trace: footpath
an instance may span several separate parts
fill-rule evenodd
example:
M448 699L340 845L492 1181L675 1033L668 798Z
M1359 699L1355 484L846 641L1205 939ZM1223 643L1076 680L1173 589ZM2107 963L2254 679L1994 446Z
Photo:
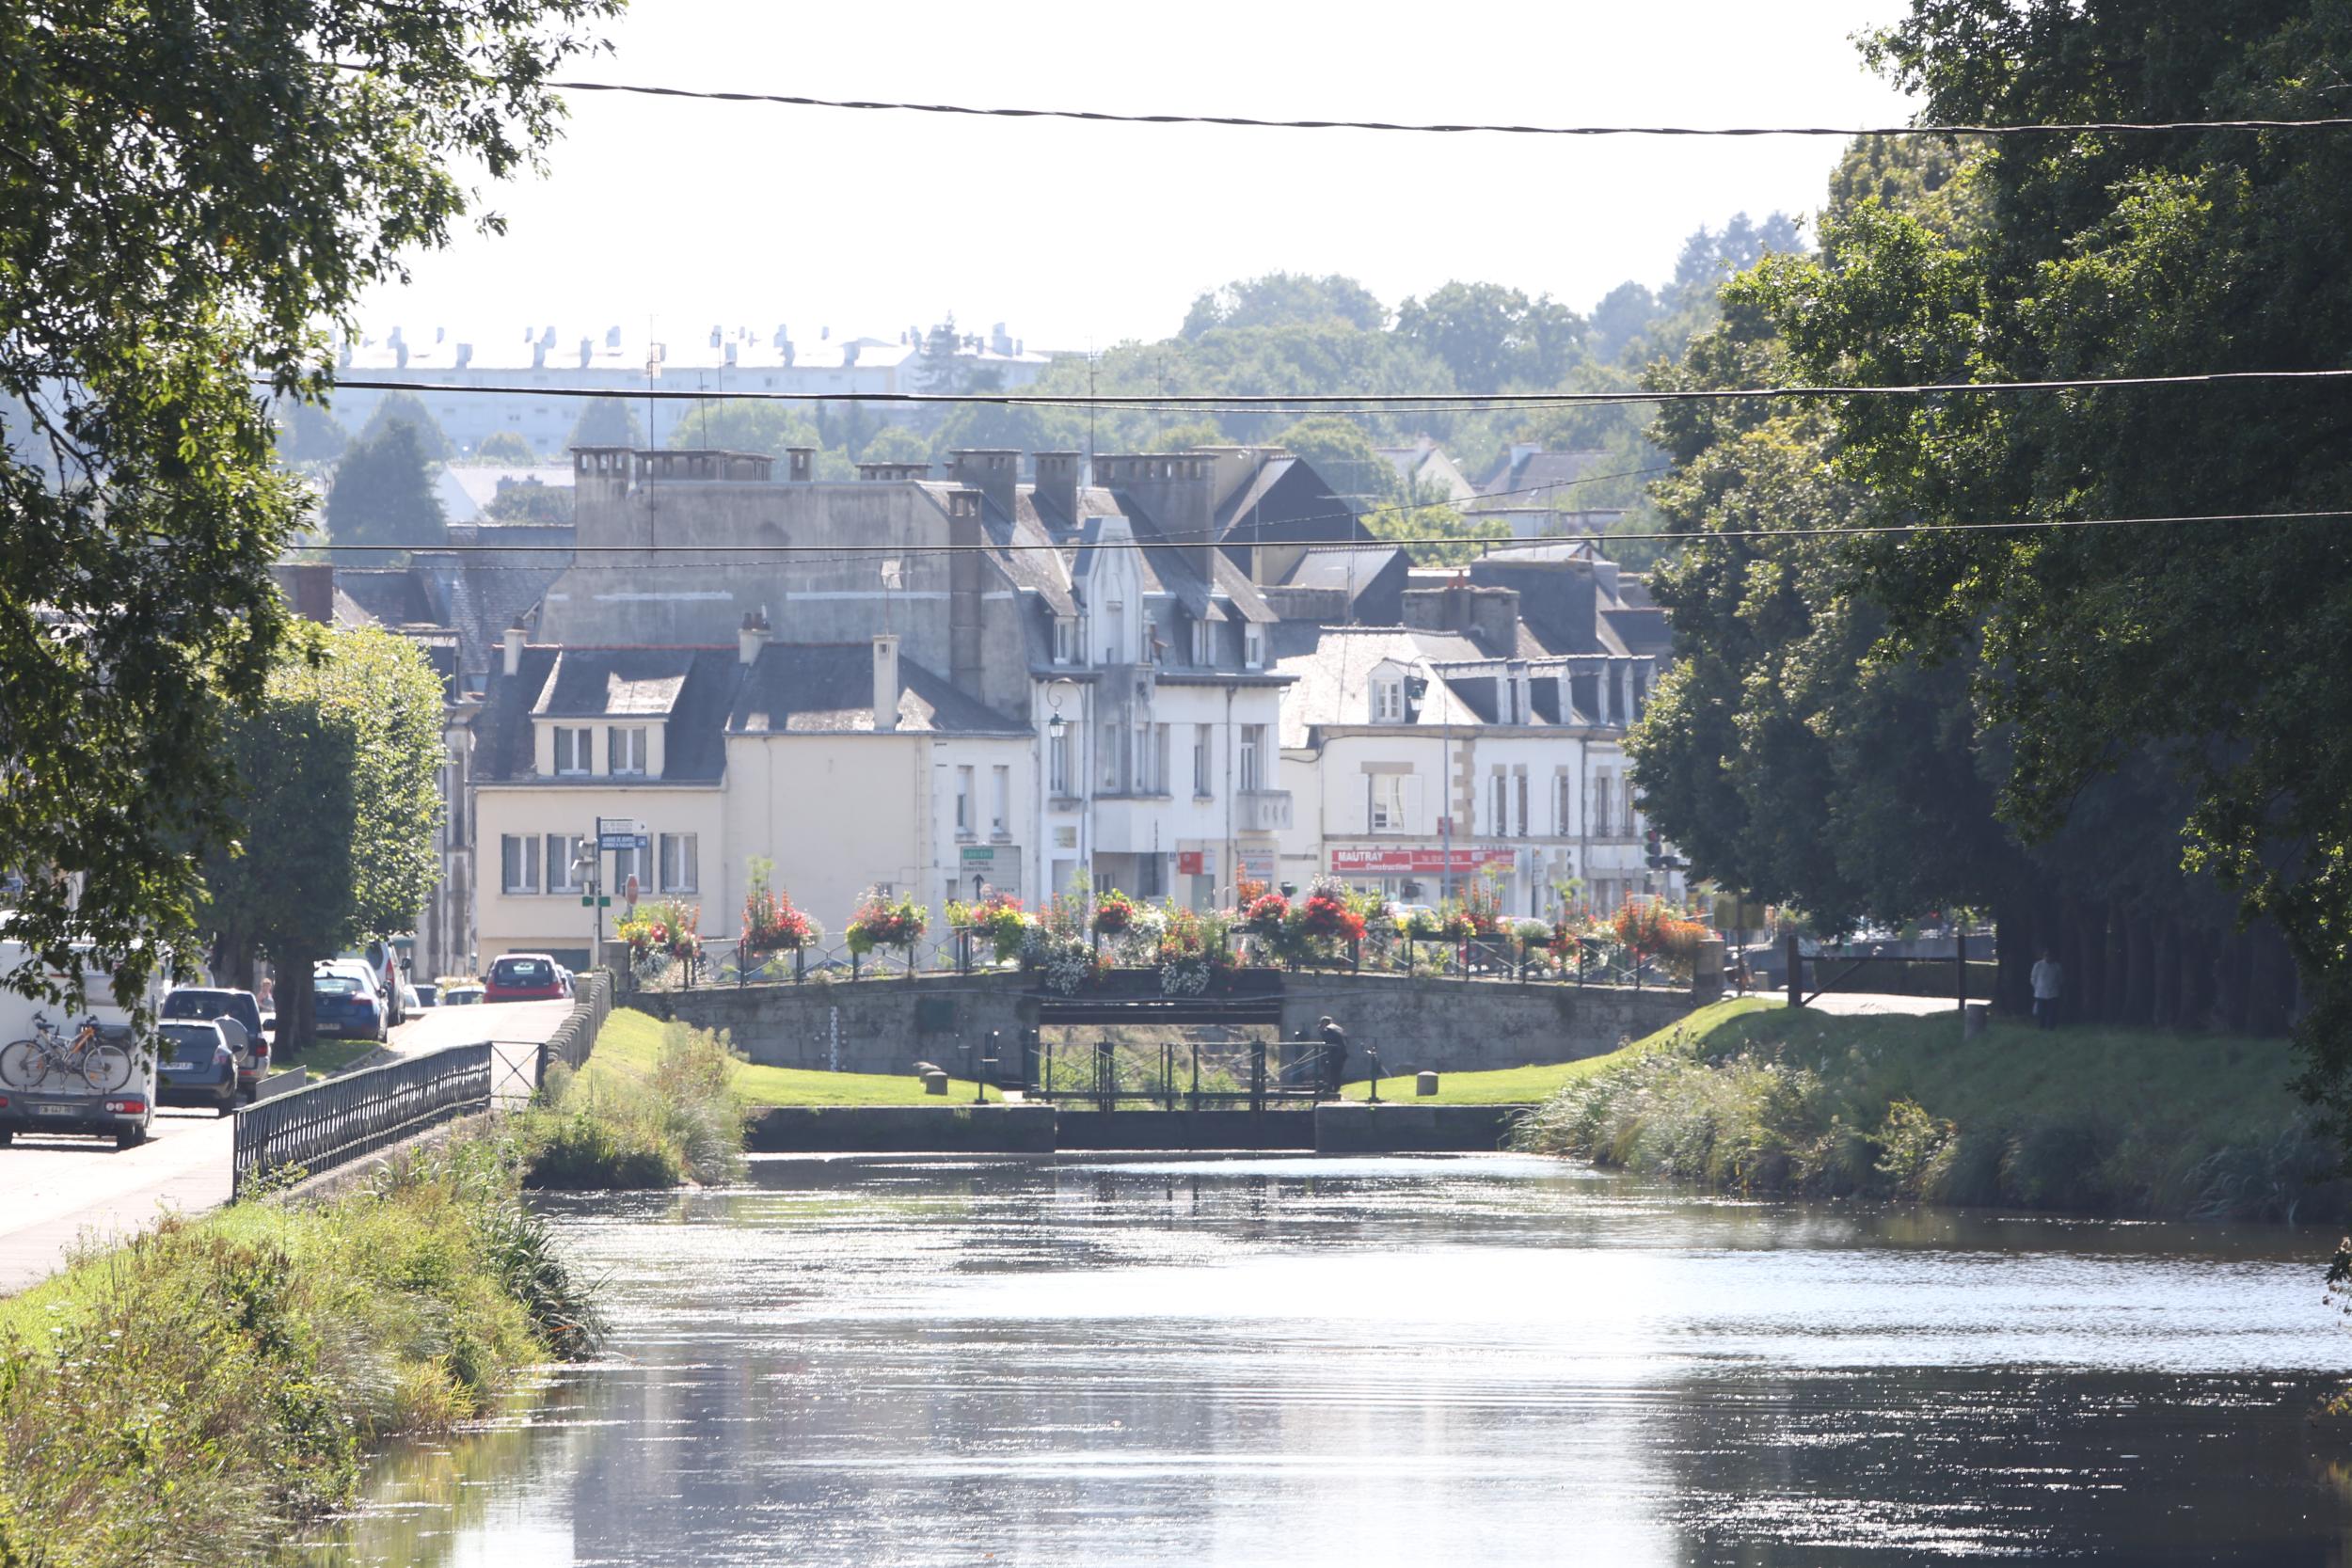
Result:
M76 1245L104 1245L136 1232L167 1212L194 1213L227 1202L231 1192L234 1119L201 1110L160 1109L148 1142L126 1151L88 1138L20 1136L0 1154L0 1295L20 1291L61 1268ZM395 1031L388 1051L405 1056L489 1039L498 1042L494 1082L501 1100L527 1097L533 1085L537 1044L552 1036L570 1011L569 1001L551 1001L425 1010Z

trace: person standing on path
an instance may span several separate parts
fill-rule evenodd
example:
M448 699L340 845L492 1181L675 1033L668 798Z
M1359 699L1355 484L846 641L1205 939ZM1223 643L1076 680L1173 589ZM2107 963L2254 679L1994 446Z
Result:
M1322 1063L1321 1088L1326 1097L1336 1098L1339 1094L1349 1049L1344 1032L1330 1016L1325 1015L1319 1021L1321 1036L1324 1045Z
M2063 971L2051 950L2044 947L2030 974L2034 1016L2041 1030L2054 1030L2058 1025L2058 1006L2063 985Z

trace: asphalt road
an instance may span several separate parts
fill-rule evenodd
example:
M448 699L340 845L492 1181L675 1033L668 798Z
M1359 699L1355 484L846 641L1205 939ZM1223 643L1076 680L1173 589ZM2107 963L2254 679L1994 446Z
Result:
M76 1243L104 1243L135 1232L167 1212L195 1212L225 1202L230 1194L233 1120L211 1113L166 1108L157 1112L148 1142L128 1151L88 1137L19 1135L10 1148L0 1149L0 1295L21 1290L60 1267ZM393 1032L390 1048L405 1055L487 1039L498 1046L494 1081L503 1101L529 1095L537 1047L568 1013L569 1002L535 1002L425 1010Z

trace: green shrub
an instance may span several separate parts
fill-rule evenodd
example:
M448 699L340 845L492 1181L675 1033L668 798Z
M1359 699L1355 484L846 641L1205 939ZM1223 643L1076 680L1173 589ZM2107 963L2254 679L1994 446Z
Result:
M521 1151L526 1187L578 1190L667 1188L691 1180L712 1184L736 1179L739 1171L746 1114L731 1085L741 1061L723 1037L673 1022L663 1025L660 1051L648 1074L592 1068L584 1073L550 1071L536 1106L516 1119L515 1134Z
M288 1519L341 1505L355 1492L363 1445L395 1433L436 1430L477 1417L515 1369L548 1355L585 1354L596 1333L591 1292L552 1248L543 1225L522 1210L511 1164L485 1144L397 1163L371 1186L323 1206L252 1201L194 1221L170 1218L127 1245L77 1259L64 1274L0 1306L0 1563L217 1563L257 1557Z

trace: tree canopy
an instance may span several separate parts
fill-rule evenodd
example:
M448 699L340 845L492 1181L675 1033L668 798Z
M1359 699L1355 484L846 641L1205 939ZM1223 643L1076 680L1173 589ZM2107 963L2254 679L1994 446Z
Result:
M1576 312L1544 295L1532 300L1519 291L1490 283L1465 283L1450 282L1422 298L1408 298L1398 308L1396 332L1401 338L1423 349L1449 368L1459 389L1475 391L1553 387L1565 377L1581 353L1585 324Z
M235 833L208 858L205 879L221 949L241 984L249 977L251 954L266 955L278 969L281 1040L297 1047L311 1037L310 966L363 937L405 931L439 879L437 841L442 812L437 783L441 761L442 687L417 643L373 626L333 632L304 626L271 674L259 700L244 705L228 722L228 748L240 784L230 807Z
M428 463L446 463L454 455L453 449L433 415L417 396L405 390L383 393L358 435L361 441L373 440L393 426L405 426L413 432L415 446Z
M1232 283L1196 297L1178 336L1194 341L1217 328L1340 325L1359 331L1377 332L1387 325L1389 312L1380 300L1355 279L1337 275L1320 277L1279 272Z
M479 465L517 466L536 466L539 458L528 443L518 433L512 431L497 431L486 436L470 455L469 461Z
M565 442L566 449L577 447L612 447L642 448L645 437L632 404L625 399L601 397L582 400L575 423Z
M345 324L361 289L399 271L404 251L441 243L473 202L466 170L500 179L532 166L562 113L545 80L596 40L583 28L617 12L619 0L296 0L238 10L232 25L206 8L92 0L63 20L52 8L13 8L0 22L9 87L0 130L0 407L13 411L0 467L0 863L28 872L10 927L35 957L1 981L40 990L40 962L64 962L72 940L89 940L127 998L160 951L191 932L202 846L220 829L222 704L258 696L289 620L268 568L306 516L309 489L276 467L269 393L321 399L329 386L326 324Z
M394 420L352 445L337 467L324 510L329 536L336 545L410 548L425 547L447 543L446 518L414 425Z

